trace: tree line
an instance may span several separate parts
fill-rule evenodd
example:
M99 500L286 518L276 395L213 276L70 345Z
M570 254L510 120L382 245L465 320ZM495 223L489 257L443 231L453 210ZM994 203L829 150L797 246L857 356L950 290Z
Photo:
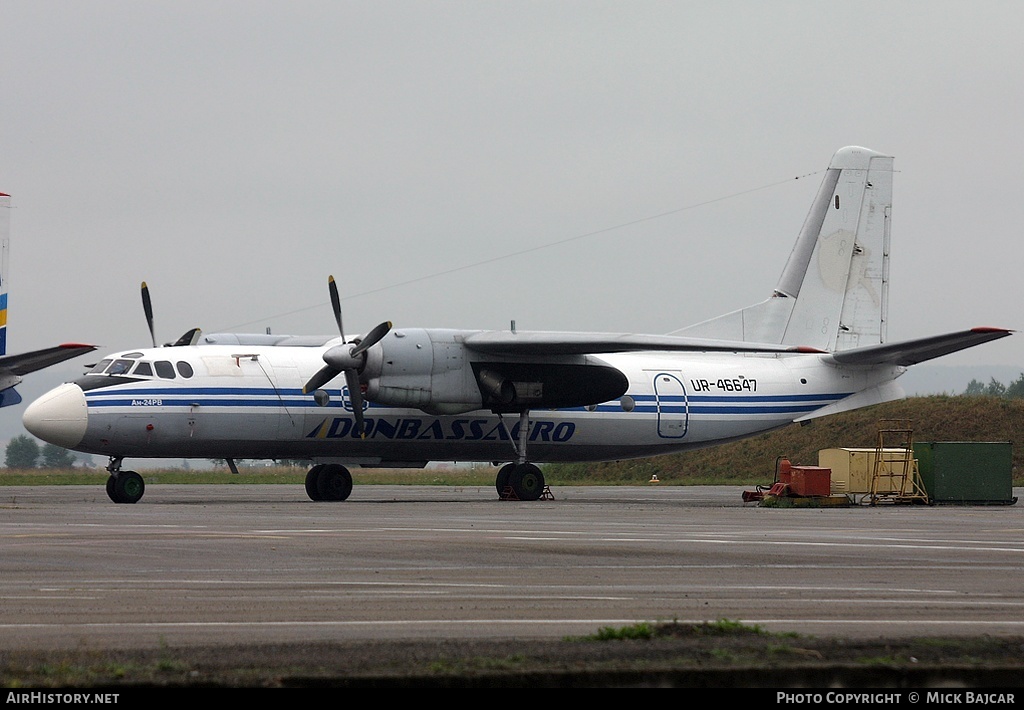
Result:
M1008 385L1004 385L993 377L987 385L975 379L971 380L963 394L975 396L982 395L992 396L1010 399L1024 398L1024 372L1019 377Z
M35 438L24 435L20 435L10 440L6 448L5 466L10 469L31 469L35 468L60 469L71 468L76 459L75 455L67 449L48 443L41 447Z

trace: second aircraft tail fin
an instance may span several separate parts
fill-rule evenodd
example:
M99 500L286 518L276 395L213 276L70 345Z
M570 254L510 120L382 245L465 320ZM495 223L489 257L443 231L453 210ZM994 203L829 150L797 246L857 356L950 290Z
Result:
M10 196L5 193L0 193L0 408L15 405L23 401L15 388L22 380L21 376L94 350L96 346L71 343L41 350L6 356L8 270L10 219Z
M11 198L7 193L0 193L0 355L6 354L7 316L8 272Z

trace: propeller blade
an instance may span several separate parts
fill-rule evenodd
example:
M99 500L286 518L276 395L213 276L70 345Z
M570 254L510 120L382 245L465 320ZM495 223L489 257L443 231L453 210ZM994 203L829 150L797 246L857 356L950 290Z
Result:
M392 327L392 322L387 321L378 325L365 336L351 352L352 357L360 355L378 342L389 332Z
M303 393L307 394L321 388L336 377L341 371L327 364L313 376L303 387Z
M342 321L340 299L337 286L332 274L329 278L329 288L332 307L340 334L344 343L346 341Z
M352 405L355 419L356 430L361 438L365 438L365 432L363 416L363 400L360 382L358 372L353 369L348 369L344 371L348 388L350 401Z
M173 346L186 346L195 345L198 341L201 334L201 328L192 328L184 333L178 340L173 343Z
M144 311L151 337L154 348L157 346L156 341L154 328L152 304L147 284L143 281L141 285L141 292Z

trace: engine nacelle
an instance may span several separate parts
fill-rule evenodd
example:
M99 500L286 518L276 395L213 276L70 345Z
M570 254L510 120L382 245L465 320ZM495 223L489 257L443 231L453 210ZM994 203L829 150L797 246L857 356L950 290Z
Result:
M573 407L600 403L620 397L628 387L628 378L617 369L592 356L576 355L558 357L504 358L472 351L463 344L468 331L431 329L400 329L391 332L375 346L367 350L367 361L361 372L361 380L366 386L365 396L370 401L391 406L416 408L438 414L453 414L484 408L502 412L517 412L523 409Z
M391 406L417 408L440 413L456 413L482 408L483 397L472 370L467 361L467 350L462 343L464 331L414 328L393 330L378 345L367 352L367 360L361 379L366 383L366 398L373 402Z

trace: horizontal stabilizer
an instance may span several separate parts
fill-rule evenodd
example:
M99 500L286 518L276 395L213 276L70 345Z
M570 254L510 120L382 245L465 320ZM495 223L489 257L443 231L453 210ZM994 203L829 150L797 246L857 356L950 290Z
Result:
M36 351L12 355L0 356L0 408L17 404L21 402L21 397L14 388L22 381L22 376L27 374L95 350L96 346L80 344L64 344L59 346Z
M978 345L1010 335L1014 331L998 328L980 327L968 330L903 342L874 345L832 353L828 358L838 364L873 366L882 365L909 366Z
M68 343L45 349L13 355L0 356L0 371L18 376L24 375L73 358L96 349L96 346L83 344Z
M876 386L856 393L839 401L816 410L794 420L794 422L803 422L822 417L855 410L861 408L901 399L906 395L901 386L894 381L889 381Z
M816 350L797 346L657 335L592 333L560 332L537 332L515 333L508 331L488 331L470 335L463 340L466 347L477 352L517 356L572 355L651 351L690 352L757 352L774 353L821 352Z

